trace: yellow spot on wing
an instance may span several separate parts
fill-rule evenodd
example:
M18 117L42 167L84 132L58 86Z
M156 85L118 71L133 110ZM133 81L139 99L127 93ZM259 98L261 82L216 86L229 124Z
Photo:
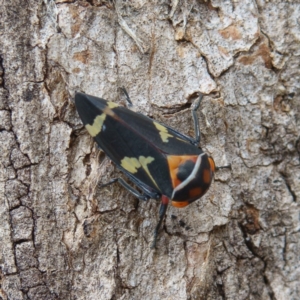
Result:
M153 122L155 126L159 131L160 136L163 142L167 143L169 137L173 137L172 135L168 133L168 129L162 125L156 122Z
M154 161L154 158L149 156L150 157L139 156L139 158L138 159L133 157L133 158L128 157L124 157L121 161L121 165L124 169L133 174L134 174L138 171L137 169L141 167L143 168L156 187L158 187L148 168L148 164L149 164Z
M153 161L154 161L154 158L152 157L147 157L141 156L140 155L139 160L143 168L147 168L147 165Z
M93 124L91 125L89 124L85 125L86 128L89 133L92 137L94 137L101 132L102 126L105 120L106 116L107 115L103 113L103 114L97 116L94 120Z
M107 106L112 109L119 106L119 105L113 102L107 102Z
M156 186L157 187L158 187L148 168L148 164L150 164L153 160L154 162L154 158L152 157L147 157L141 156L140 155L139 160L143 168L146 172L149 177L150 177L152 181Z
M133 174L137 172L137 168L140 168L141 166L141 165L137 158L123 157L125 158L121 160L121 165L124 169Z

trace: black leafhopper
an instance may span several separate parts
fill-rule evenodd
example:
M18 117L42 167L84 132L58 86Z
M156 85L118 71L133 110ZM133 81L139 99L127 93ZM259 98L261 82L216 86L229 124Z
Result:
M200 129L196 112L203 96L200 95L198 103L192 111L196 136L194 139L183 134L142 114L136 112L109 101L82 93L76 93L75 102L78 113L86 129L100 147L107 155L142 192L138 192L121 178L117 178L101 186L118 182L139 199L146 200L150 198L161 199L161 205L159 213L159 220L154 233L153 248L156 244L157 235L165 214L170 199L173 206L180 208L187 206L204 195L209 188L213 179L216 168L213 158L209 156L198 146L200 141ZM131 103L126 91L124 91L129 102Z

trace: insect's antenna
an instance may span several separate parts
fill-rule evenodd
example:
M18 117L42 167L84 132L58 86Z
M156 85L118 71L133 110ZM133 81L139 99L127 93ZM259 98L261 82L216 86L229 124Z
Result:
M221 169L225 169L226 168L231 170L232 168L230 163L229 165L217 167L216 165L216 171L220 170Z

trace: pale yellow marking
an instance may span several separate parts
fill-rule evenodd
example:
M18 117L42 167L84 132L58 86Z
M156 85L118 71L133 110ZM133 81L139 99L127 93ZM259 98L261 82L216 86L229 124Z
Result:
M92 125L89 124L85 125L86 128L89 133L92 137L94 137L101 132L102 126L106 118L106 114L104 113L102 114L97 116L94 120L94 121Z
M104 109L102 114L97 116L94 120L93 124L92 125L88 124L85 126L88 131L92 137L94 137L101 132L103 124L105 120L107 115L111 116L112 117L117 118L117 117L113 111L113 108L118 106L119 105L113 102L107 102L107 106Z
M156 122L153 122L155 126L159 131L160 136L163 142L167 143L169 141L168 139L169 137L173 137L172 135L168 133L168 129L162 125Z
M180 138L175 138L178 140L182 142L184 142L190 144L190 142Z
M121 165L124 169L133 174L137 172L137 168L140 168L141 166L140 162L136 159L138 158L123 157L125 158L121 160Z
M151 179L153 183L154 183L156 187L158 187L156 183L149 170L147 165L151 163L151 162L155 160L153 157L147 157L141 156L140 155L139 160L143 168Z
M113 102L107 102L107 106L112 109L119 106L119 105Z
M139 159L135 158L125 157L121 161L121 166L129 172L133 174L134 174L138 171L137 169L141 167L142 167L155 185L157 187L158 187L148 168L148 164L149 164L155 160L154 158L149 156L149 157L140 156Z
M108 106L104 108L103 113L105 113L105 114L110 116L114 118L116 117L116 116L112 109L111 110Z

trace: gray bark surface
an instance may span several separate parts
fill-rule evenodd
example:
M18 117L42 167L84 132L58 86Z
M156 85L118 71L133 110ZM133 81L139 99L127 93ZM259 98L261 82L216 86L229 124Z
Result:
M0 299L123 299L273 299L300 299L300 220L299 216L300 186L300 4L295 1L232 0L112 1L99 0L65 1L2 0L0 10L0 273ZM159 236L157 250L150 250L154 230L158 217L159 201L140 202L117 184L99 190L96 185L123 175L99 150L82 125L74 105L74 91L80 91L122 104L126 102L119 86L125 86L137 110L186 134L194 136L190 107L200 91L205 95L199 110L202 149L213 157L218 166L232 164L232 170L219 170L209 191L203 198L184 209L169 208Z

